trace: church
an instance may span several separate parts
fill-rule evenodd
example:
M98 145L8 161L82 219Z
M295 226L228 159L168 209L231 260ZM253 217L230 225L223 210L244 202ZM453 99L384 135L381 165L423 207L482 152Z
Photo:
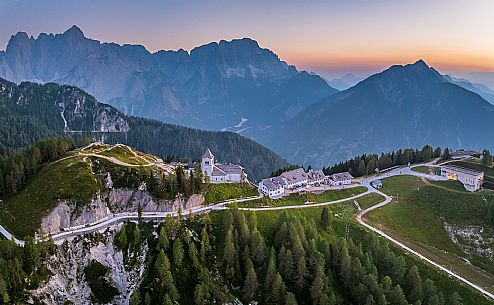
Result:
M239 165L229 164L217 163L214 156L209 148L206 148L206 150L202 157L201 166L203 173L207 174L209 178L211 183L236 183L247 182L247 175L245 172L243 167Z

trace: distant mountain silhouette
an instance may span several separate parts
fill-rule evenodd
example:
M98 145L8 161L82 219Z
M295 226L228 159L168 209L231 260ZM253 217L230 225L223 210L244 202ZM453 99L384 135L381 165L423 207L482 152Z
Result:
M359 82L366 78L360 77L355 75L351 73L347 73L339 77L329 80L328 82L332 87L337 89L340 90L345 90L355 85Z
M413 64L403 66L397 65L370 77L351 88L333 95L309 107L271 132L268 138L262 141L293 162L319 166L326 165L363 153L377 153L405 147L420 147L426 144L445 147L481 148L486 147L494 148L494 106L478 95L448 81L434 69L421 60Z
M36 38L30 37L22 31L11 37L5 52L0 52L0 76L16 83L23 81L52 82L73 85L85 90L96 97L100 101L108 103L126 114L156 119L188 126L217 130L248 130L252 133L276 125L293 116L309 105L338 91L318 77L302 72L282 61L270 50L261 48L256 41L248 38L210 43L193 49L189 53L183 50L151 53L139 45L120 45L113 43L103 43L85 37L83 32L76 25L62 34L41 34ZM245 118L238 128L241 118Z
M494 105L494 90L490 88L483 84L475 83L463 78L457 78L451 75L444 75L445 80L458 85L470 91L474 92L478 94L489 102Z

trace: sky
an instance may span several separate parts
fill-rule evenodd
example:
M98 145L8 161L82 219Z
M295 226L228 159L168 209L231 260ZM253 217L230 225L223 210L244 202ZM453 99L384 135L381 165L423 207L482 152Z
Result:
M261 46L273 50L281 59L302 69L317 72L329 78L349 72L363 77L394 64L403 64L422 59L444 73L494 75L494 55L494 0L411 0L407 1L393 0L358 1L304 0L168 0L1 0L0 5L0 50L4 50L11 35L19 31L24 31L36 37L40 32L61 33L75 24L83 30L86 36L97 40L124 43L141 44L151 51L183 48L189 50L196 46L223 39L249 37L258 41Z

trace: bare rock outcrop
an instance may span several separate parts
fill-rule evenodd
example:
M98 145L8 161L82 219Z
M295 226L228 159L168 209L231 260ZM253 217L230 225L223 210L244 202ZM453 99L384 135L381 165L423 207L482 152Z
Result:
M68 301L75 305L91 305L91 290L86 280L83 269L92 261L96 261L107 267L109 271L108 277L113 285L118 289L119 293L110 304L124 305L129 303L130 296L142 279L147 250L146 243L140 250L137 257L137 263L131 266L126 266L123 253L115 247L113 242L115 233L120 229L121 225L108 228L104 233L95 233L71 239L58 246L55 253L46 264L52 275L48 281L41 284L39 288L32 292L33 297L46 304L64 304Z
M72 227L82 226L96 222L106 218L116 213L134 213L138 211L139 205L143 212L174 212L180 209L187 211L192 208L199 207L204 204L204 196L196 194L187 199L178 198L174 200L157 200L144 188L140 188L136 190L112 188L103 193L97 194L91 202L81 207L67 202L60 202L56 208L47 216L42 221L41 228L43 233L50 234L58 233L64 229Z

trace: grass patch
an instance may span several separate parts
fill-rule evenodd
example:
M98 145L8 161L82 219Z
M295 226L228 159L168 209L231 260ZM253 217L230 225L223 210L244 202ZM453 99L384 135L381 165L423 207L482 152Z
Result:
M204 191L205 203L208 204L224 201L230 199L254 196L258 195L258 190L251 185L247 183L233 183L217 184L209 183Z
M126 146L113 146L111 149L103 151L97 154L108 157L112 157L122 162L123 162L134 165L146 165L150 163L141 158L143 157L137 156L132 152L130 148Z
M443 188L457 192L461 192L467 194L472 193L467 191L461 182L452 180L447 180L449 181L430 181L431 184Z
M352 188L337 190L332 190L326 191L319 195L311 193L299 194L291 194L287 196L283 197L279 199L271 199L268 197L264 197L260 199L257 199L236 204L239 207L273 207L290 206L303 205L307 203L316 203L329 202L343 199L357 195L365 192L368 188L361 186L356 187Z
M440 169L439 167L421 166L416 166L418 167L413 167L411 170L416 172L425 174L434 175L440 175Z
M3 226L13 233L17 238L22 238L28 235L33 236L35 232L41 225L42 218L48 215L57 205L61 201L69 201L77 205L87 204L101 188L101 183L94 176L91 171L91 167L88 162L84 162L82 157L75 157L54 162L46 165L35 175L29 181L24 189L17 193L4 198L0 205L0 220Z
M364 196L357 199L356 200L359 204L361 208L362 209L366 209L375 205L385 200L385 197L380 194L376 193L371 193L369 194Z

